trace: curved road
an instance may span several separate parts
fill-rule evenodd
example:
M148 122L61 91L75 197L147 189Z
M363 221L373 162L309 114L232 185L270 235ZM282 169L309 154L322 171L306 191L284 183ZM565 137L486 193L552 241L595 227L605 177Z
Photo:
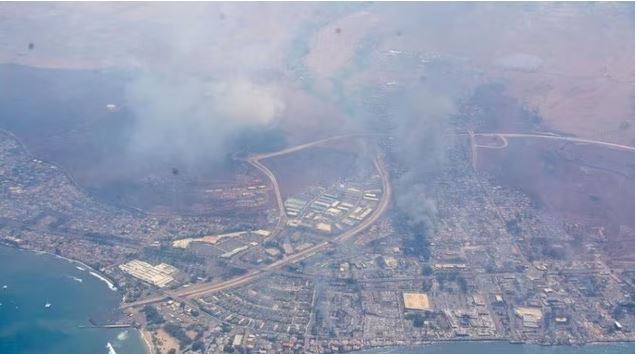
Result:
M277 179L273 172L260 162L261 160L288 154L332 141L348 138L356 138L370 136L375 136L372 134L349 134L345 135L334 136L307 143L287 148L279 151L268 153L258 154L248 157L246 161L254 167L261 171L269 180L274 189L276 199L279 211L279 218L277 223L268 240L275 236L280 231L287 221L287 217L282 197Z
M278 182L275 175L266 166L261 163L259 158L252 157L247 160L247 162L259 170L269 179L271 184L273 187L276 199L279 212L279 217L276 225L270 236L269 239L276 235L287 220L287 216L285 212L285 209Z
M265 165L260 162L261 160L288 154L329 142L349 138L358 138L374 136L385 136L382 134L346 134L326 138L311 142L287 148L279 151L253 155L247 158L247 162L262 172L270 181L274 189L276 199L279 211L279 216L278 221L270 236L266 240L270 240L279 233L287 221L288 220L278 182L275 175Z
M238 286L254 280L263 273L304 259L335 244L342 243L348 240L374 223L388 207L391 194L391 188L388 176L382 162L381 156L378 152L374 165L383 181L383 194L379 204L371 216L352 229L343 233L330 242L325 241L268 265L261 269L253 270L241 276L218 283L202 283L186 288L166 292L141 300L123 305L122 308L128 308L158 302L170 297L177 298L198 296ZM263 159L287 154L332 141L347 138L362 137L366 135L342 135L323 139L281 150L276 152L250 156L247 161L258 169L269 178L274 187L280 212L280 220L276 229L280 226L285 217L285 212L278 183L275 176L267 167L259 162ZM614 143L571 137L552 135L515 133L484 133L466 132L457 135L469 135L471 139L475 136L500 137L505 142L510 138L532 138L556 140L598 145L628 151L635 151L634 147Z
M263 273L286 265L298 262L335 245L347 241L376 222L388 207L391 198L391 187L388 175L384 167L381 155L379 151L373 163L383 182L383 193L378 206L369 217L353 228L339 235L329 242L325 241L299 252L265 266L261 269L251 271L238 277L218 283L203 283L180 289L169 291L134 302L122 305L122 309L140 306L162 301L168 298L181 298L198 296L231 288L253 281ZM278 199L281 198L278 185L275 177L269 169L259 162L260 159L287 154L330 141L339 139L357 137L353 135L345 135L321 140L301 145L270 154L256 155L248 159L251 164L259 169L269 177L273 183Z

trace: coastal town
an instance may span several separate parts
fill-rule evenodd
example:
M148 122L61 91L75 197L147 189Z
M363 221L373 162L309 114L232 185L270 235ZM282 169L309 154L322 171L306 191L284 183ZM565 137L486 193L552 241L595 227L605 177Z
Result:
M0 3L0 92L0 250L4 258L0 282L0 354L221 354L426 353L627 354L635 352L635 8L632 2L558 3L371 2L147 3L5 3Z
M380 140L383 170L368 169L366 176L345 176L332 185L314 185L283 200L284 211L277 211L273 189L264 178L255 177L255 184L224 189L242 191L231 196L250 200L255 190L270 201L265 224L237 225L224 218L152 216L104 206L83 193L57 166L34 159L11 135L2 135L2 243L52 253L83 261L100 272L124 294L122 322L141 328L146 341L156 352L247 352L264 353L287 352L326 353L352 351L375 347L424 344L439 341L491 340L518 343L563 344L634 340L634 272L625 264L607 260L601 250L605 240L600 230L564 224L538 211L523 193L493 184L489 176L474 172L467 162L467 143L460 143L448 152L455 162L428 188L429 202L436 206L437 221L413 223L406 214L391 209L375 214L391 190L384 189L383 178L398 178L402 167L392 161L392 140ZM356 231L356 227L375 217L370 226ZM567 246L580 248L583 252L566 252Z

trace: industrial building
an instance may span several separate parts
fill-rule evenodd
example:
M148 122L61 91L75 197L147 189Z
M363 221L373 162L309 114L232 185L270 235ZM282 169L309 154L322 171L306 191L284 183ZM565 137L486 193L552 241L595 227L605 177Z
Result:
M140 260L134 260L120 265L119 268L126 273L134 277L161 288L165 286L174 280L172 276L179 271L176 268L168 264L164 263L155 266Z

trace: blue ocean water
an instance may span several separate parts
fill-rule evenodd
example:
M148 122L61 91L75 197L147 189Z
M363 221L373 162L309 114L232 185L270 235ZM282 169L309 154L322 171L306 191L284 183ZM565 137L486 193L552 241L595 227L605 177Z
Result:
M90 325L89 318L99 323L105 323L114 319L121 298L119 293L110 289L106 283L91 274L89 270L77 263L73 263L50 255L36 253L0 246L0 354L114 354L145 354L144 348L136 329L103 329L99 328L83 329L80 325Z
M82 266L50 255L34 253L0 246L0 354L114 354L144 354L145 350L136 329L82 329L77 326L90 324L89 319L103 323L115 318L121 295L111 290L103 281L90 274L89 269L81 270ZM384 348L362 351L363 354L635 354L633 343L549 347L492 342L456 342L434 344L420 347L404 348ZM52 304L49 308L44 307L46 303ZM113 351L107 346L109 342Z

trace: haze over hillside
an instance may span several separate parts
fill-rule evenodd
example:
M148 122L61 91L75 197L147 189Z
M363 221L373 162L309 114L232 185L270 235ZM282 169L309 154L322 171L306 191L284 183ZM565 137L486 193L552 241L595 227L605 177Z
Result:
M386 132L388 127L381 115L391 115L391 129L404 138L399 141L406 163L419 174L444 159L440 151L451 144L449 121L476 88L486 83L503 85L504 94L539 118L542 124L534 129L622 143L633 144L633 7L629 4L594 3L480 4L441 3L392 5L380 3L321 4L317 3L265 4L201 3L188 6L166 3L86 3L78 4L52 3L30 4L6 3L0 4L0 62L35 67L39 70L3 66L0 76L12 89L2 102L6 108L4 128L26 132L20 135L41 149L42 156L62 163L89 189L108 184L104 195L171 166L193 170L192 175L210 174L213 168L221 178L228 156L242 151L275 148L337 134ZM511 130L512 119L505 118L488 128L494 131ZM426 148L426 167L415 161ZM105 108L109 103L117 107L112 113Z
M611 342L620 353L630 346L615 346L635 338L635 209L634 4L610 2L325 2L153 3L149 2L5 3L0 3L0 244L82 261L70 274L49 274L50 269L32 271L27 257L7 255L43 280L21 281L11 274L0 292L0 353L9 337L9 354L23 354L24 342L43 354L59 340L87 345L120 352L129 333L140 331L148 353L333 353L392 346L404 348L453 341L480 341L493 350L513 350L514 343L544 345L516 347L537 354L546 346ZM77 319L62 319L72 296L56 292L61 284L80 286L88 273L123 297L101 339L90 340L77 333L101 325L88 310L78 310ZM19 301L32 297L37 306ZM443 351L462 347L442 345Z
M175 148L189 155L194 141L184 147L185 135L205 134L194 140L207 140L206 152L220 148L218 141L238 126L278 125L303 139L309 125L316 134L331 133L343 125L360 129L358 123L367 123L364 112L343 110L344 98L356 102L364 85L385 80L391 50L406 53L426 53L432 57L442 56L483 73L482 79L503 81L509 94L531 109L538 110L548 128L580 136L626 143L633 142L633 130L625 125L633 125L633 5L620 3L448 4L406 4L400 7L381 3L322 4L314 3L294 4L262 3L249 6L229 3L195 4L187 7L176 4L108 4L104 3L78 4L55 3L35 4L3 3L1 7L0 35L2 40L0 61L47 68L134 70L119 104L126 106L137 115L131 140L135 150L152 150L163 146L160 135L176 139ZM401 75L400 86L418 81L424 73L406 67L404 71L393 69L392 75ZM439 92L439 82L428 84L410 90L434 88ZM458 93L443 92L447 99L456 100ZM34 50L28 50L28 43L34 43Z

